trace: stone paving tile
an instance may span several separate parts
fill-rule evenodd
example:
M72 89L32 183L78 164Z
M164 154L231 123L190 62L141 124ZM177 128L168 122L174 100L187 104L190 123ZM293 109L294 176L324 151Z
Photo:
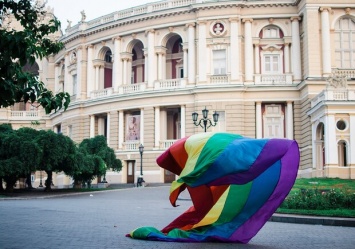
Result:
M154 226L158 228L162 228L192 205L187 196L178 201L179 207L175 208L171 206L168 199L169 187L134 188L84 194L45 199L33 199L0 201L0 249L14 249L31 248L40 249L49 248L53 249L104 248L141 248L158 249L169 248L197 249L201 248L208 249L212 248L269 249L273 248L302 249L314 248L331 249L353 249L355 244L355 227L349 227L296 224L273 222L268 222L252 240L247 245L227 243L183 243L155 242L135 240L125 237L130 231L141 226Z

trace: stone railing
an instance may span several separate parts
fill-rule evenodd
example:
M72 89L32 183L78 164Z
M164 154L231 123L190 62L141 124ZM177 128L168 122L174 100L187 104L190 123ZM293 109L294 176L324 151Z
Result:
M343 69L333 68L332 71L333 74L336 75L345 75L348 80L351 79L351 80L355 80L355 69Z
M113 94L113 88L104 88L106 89L92 91L91 94L91 98L100 98L108 96Z
M134 151L139 149L140 141L138 140L131 140L133 141L129 141L123 142L123 149L125 150Z
M313 107L322 101L354 101L355 99L355 90L341 89L326 89L324 90L311 100L311 107Z
M213 84L227 84L229 82L228 75L211 75L210 78L210 83Z
M159 144L160 149L167 149L177 141L178 140L162 140L159 142L160 146Z
M65 31L67 36L76 32L87 29L107 23L123 19L130 17L137 16L150 13L157 11L166 10L173 8L187 6L197 3L201 3L201 0L168 0L164 1L160 1L154 2L120 11L117 11L112 13L92 20L88 22L82 22L77 24L72 27L67 28Z
M11 113L10 115L12 119L39 119L40 117L40 112L38 111L11 111Z
M273 75L263 74L256 74L255 77L255 84L257 85L259 84L264 85L281 85L292 84L292 75L290 74L277 74Z
M144 91L146 87L146 83L136 83L134 84L124 85L119 87L119 94L133 93L138 92Z
M163 80L155 82L155 89L169 89L178 88L183 86L184 85L181 83L185 81L182 79L169 79L167 80Z

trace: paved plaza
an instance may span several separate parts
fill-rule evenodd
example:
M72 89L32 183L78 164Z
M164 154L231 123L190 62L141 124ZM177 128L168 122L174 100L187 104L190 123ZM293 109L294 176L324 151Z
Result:
M173 208L168 201L169 189L169 186L134 188L97 192L84 193L53 198L43 198L16 200L0 200L0 249L39 249L43 248L60 249L103 248L148 248L152 249L165 248L202 248L206 249L213 248L267 249L278 248L294 249L298 248L347 249L355 248L355 227L327 226L283 223L277 222L268 222L248 244L216 243L185 243L157 242L134 240L124 236L132 230L141 226L152 226L161 229L186 210L191 205L191 201L183 195L178 201L179 207Z

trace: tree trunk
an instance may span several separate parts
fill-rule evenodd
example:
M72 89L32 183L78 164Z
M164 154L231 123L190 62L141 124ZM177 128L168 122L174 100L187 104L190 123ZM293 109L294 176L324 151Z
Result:
M4 191L3 184L3 179L4 178L0 177L0 192L3 192Z
M27 174L26 179L27 188L30 189L34 189L32 185L31 178L31 174Z
M6 184L6 192L12 193L14 189L14 186L17 180L17 178L13 177L7 177L5 178Z
M43 191L51 191L52 179L52 171L46 171L47 175L47 178L45 182L45 190Z
M74 184L73 188L76 189L81 189L82 187L82 182L77 180L74 180Z

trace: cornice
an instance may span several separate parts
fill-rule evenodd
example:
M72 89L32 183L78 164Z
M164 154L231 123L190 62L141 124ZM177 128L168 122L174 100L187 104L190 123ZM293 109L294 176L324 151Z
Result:
M283 3L278 2L274 3L269 1L265 2L250 2L240 1L234 2L230 1L222 2L215 2L197 3L181 7L165 9L160 11L147 13L122 19L114 20L103 24L99 24L93 27L89 27L85 30L80 30L80 27L72 27L79 29L71 34L65 35L59 39L65 44L67 44L81 37L86 37L100 32L118 27L127 25L135 23L139 23L151 20L164 18L178 15L182 15L194 13L202 10L211 9L219 9L242 8L257 8L274 7L297 6L301 0L296 0L292 3ZM197 18L191 22L193 22L199 18L195 17ZM191 23L190 19L187 23Z

